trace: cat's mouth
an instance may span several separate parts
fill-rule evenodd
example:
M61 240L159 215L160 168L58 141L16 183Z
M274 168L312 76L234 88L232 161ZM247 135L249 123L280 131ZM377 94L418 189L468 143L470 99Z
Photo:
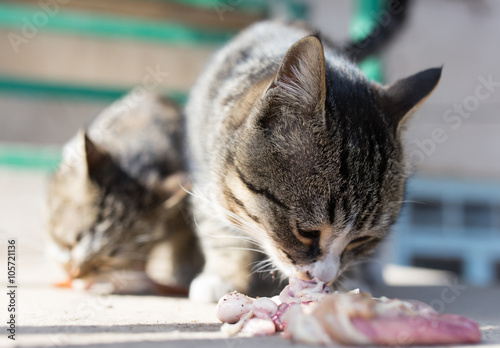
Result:
M334 282L338 279L340 273L340 267L338 258L330 255L323 259L308 264L303 266L296 266L297 271L294 275L304 280L308 280L316 278L325 283L330 284Z
M304 272L300 270L297 270L295 274L296 277L300 279L305 281L312 280L314 278L310 273L309 271Z
M287 254L285 250L273 246L268 244L264 244L263 248L270 256L273 263L279 270L283 274L284 278L296 277L305 280L310 280L315 278L325 283L330 284L334 283L338 279L341 272L339 258L333 249L331 253L320 260L306 264L299 264Z

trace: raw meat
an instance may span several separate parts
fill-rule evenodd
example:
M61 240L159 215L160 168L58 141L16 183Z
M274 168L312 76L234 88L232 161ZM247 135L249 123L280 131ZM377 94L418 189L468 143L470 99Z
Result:
M385 297L373 298L369 294L356 291L345 293L334 292L324 283L317 280L306 281L293 277L278 297L254 299L236 292L228 294L221 298L217 306L217 316L224 324L221 330L230 336L239 333L247 335L271 335L282 330L285 336L299 342L314 344L327 344L335 342L345 344L367 345L372 344L399 346L463 343L478 343L481 339L481 334L477 324L472 320L461 316L448 314L439 314L431 307L419 301L391 299Z

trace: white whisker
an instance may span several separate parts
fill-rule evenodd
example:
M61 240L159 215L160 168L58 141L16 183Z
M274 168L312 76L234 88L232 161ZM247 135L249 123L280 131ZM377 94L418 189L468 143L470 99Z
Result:
M261 273L275 271L278 269L272 264L271 258L266 259L254 262L254 266L252 268L252 273Z
M219 215L214 215L213 218L221 222L225 225L233 227L233 232L241 232L245 233L245 236L238 235L232 236L223 236L226 237L241 237L241 239L253 244L257 246L261 246L258 240L252 237L252 235L263 233L261 230L256 228L243 218L212 201L211 201L205 196L200 193L196 193L185 190L194 197L210 205L217 212L227 218L223 219ZM204 233L198 224L196 224L199 230ZM207 234L206 235L212 236L214 235Z
M196 199L198 199L207 205L217 213L210 216L213 220L222 223L221 227L230 227L233 234L212 234L205 231L202 228L195 219L195 223L200 233L207 236L217 238L228 238L237 239L259 248L243 247L229 247L230 249L241 250L246 250L260 253L267 256L267 253L261 249L262 241L259 241L256 237L266 233L260 227L253 224L237 214L227 209L212 201L207 197L198 191L195 193L186 191ZM267 259L255 262L255 263L252 267L252 273L264 273L275 272L279 270L273 263L271 258L267 258ZM282 275L280 282L284 280L288 277Z
M229 249L243 250L252 251L259 253L265 254L265 252L261 250L253 248L239 247L229 247Z

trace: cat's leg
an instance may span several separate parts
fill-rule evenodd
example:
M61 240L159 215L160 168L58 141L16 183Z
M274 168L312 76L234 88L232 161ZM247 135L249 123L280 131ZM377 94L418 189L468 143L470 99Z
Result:
M198 231L205 258L205 265L203 271L195 278L191 284L189 294L190 299L202 302L215 302L226 293L236 290L244 293L248 292L251 281L251 265L255 258L255 252L247 249L253 247L246 239L238 236L232 228L228 227L224 227L219 223L208 218L201 221L197 221L199 231Z
M203 267L204 262L203 253L197 236L190 224L186 223L181 213L175 219L181 221L176 223L176 230L174 235L169 240L171 253L172 273L172 277L177 285L189 288L190 284L197 274L199 274Z

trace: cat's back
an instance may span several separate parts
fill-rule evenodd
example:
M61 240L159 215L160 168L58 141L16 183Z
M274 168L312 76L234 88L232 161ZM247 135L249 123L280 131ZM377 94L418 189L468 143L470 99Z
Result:
M111 105L100 114L89 127L87 133L92 141L106 150L122 169L129 175L142 181L157 180L184 168L182 152L182 115L177 105L153 93L143 94L140 98L131 93ZM76 136L65 146L64 153L68 156L77 149L82 147L80 137Z

